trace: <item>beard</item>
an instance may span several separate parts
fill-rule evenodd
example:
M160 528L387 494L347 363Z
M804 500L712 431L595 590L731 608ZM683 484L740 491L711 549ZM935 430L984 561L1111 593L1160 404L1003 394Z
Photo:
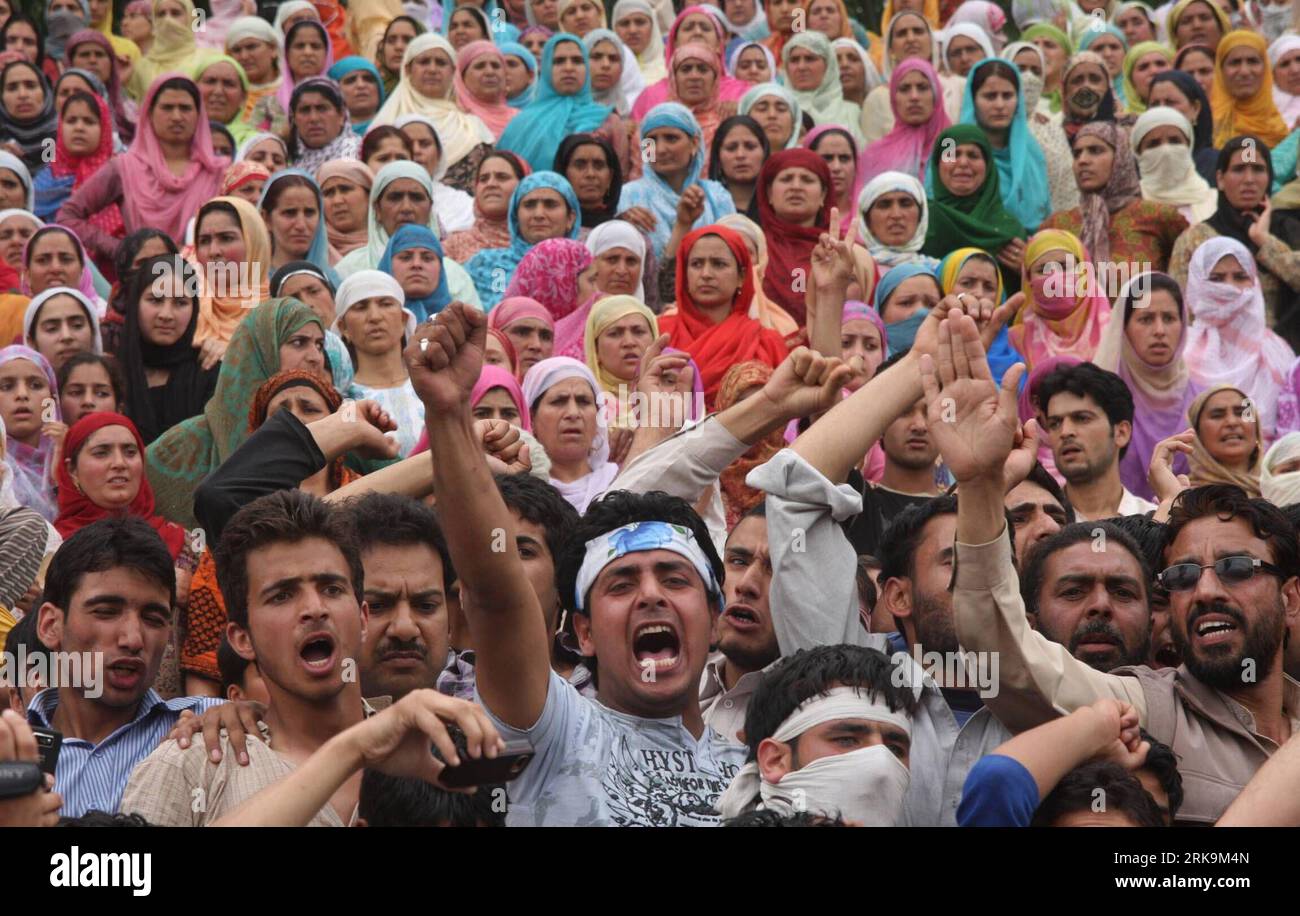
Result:
M1280 595L1270 607L1260 609L1253 621L1248 621L1241 610L1223 602L1196 603L1189 611L1185 628L1171 623L1170 631L1173 641L1189 672L1206 685L1223 691L1259 683L1270 674L1284 637L1284 609ZM1222 614L1232 619L1245 635L1242 648L1236 652L1229 646L1215 646L1200 652L1192 648L1190 635L1199 617L1210 613ZM1247 660L1253 663L1253 668L1248 668Z
M1079 626L1068 642L1068 647L1071 655L1098 671L1107 672L1121 666L1145 664L1150 650L1150 634L1148 630L1138 646L1129 646L1120 630L1111 623L1101 620L1092 620ZM1107 635L1116 641L1109 649L1093 649L1080 656L1078 647L1084 636ZM1055 641L1062 642L1044 630L1044 634Z
M731 632L726 633L719 639L717 647L731 664L745 672L760 671L780 657L780 651L774 632L770 631L753 637L744 637Z
M914 589L912 594L914 623L916 630L916 640L925 652L956 653L960 651L951 605L948 601L924 594Z

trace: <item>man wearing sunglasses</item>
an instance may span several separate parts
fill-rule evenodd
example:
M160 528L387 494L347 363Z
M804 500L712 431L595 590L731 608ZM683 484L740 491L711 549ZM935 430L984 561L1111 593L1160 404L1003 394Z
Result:
M1168 526L1159 583L1170 594L1170 628L1185 663L1177 668L1124 667L1108 674L1093 669L1030 628L1011 555L1003 509L1003 468L1021 436L1015 396L1022 368L1009 370L1000 389L993 381L974 321L964 316L943 321L937 358L921 362L932 432L959 485L953 600L957 635L968 652L997 652L1000 659L1000 691L985 701L999 720L1018 733L1108 696L1132 704L1143 726L1157 739L1173 746L1186 792L1179 823L1213 824L1264 762L1300 727L1300 686L1283 672L1283 645L1287 626L1300 619L1300 551L1295 530L1279 509L1232 486L1217 485L1187 490L1176 500ZM1033 447L1032 436L1025 436L1020 448Z

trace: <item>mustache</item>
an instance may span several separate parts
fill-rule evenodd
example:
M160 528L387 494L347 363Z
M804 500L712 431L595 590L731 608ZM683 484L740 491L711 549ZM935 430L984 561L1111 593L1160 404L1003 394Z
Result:
M1071 651L1075 650L1084 637L1100 635L1109 636L1119 647L1125 647L1125 642L1121 633L1113 624L1102 620L1093 620L1084 624L1076 630L1071 642Z
M1194 632L1196 624L1200 618L1210 614L1219 614L1229 617L1241 630L1246 631L1248 627L1244 616L1239 609L1222 601L1215 600L1207 602L1195 602L1189 611L1186 624L1187 631L1189 635Z
M422 658L427 657L428 649L419 638L410 641L391 638L387 638L380 644L377 654L381 659L399 653L405 652L418 653Z

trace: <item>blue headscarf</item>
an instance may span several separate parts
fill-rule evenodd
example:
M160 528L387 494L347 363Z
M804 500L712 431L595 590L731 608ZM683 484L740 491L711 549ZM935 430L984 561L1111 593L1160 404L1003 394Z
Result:
M555 155L564 137L576 133L590 132L602 125L613 109L609 106L599 105L593 101L587 49L579 37L568 33L559 33L552 36L544 47L534 98L508 125L496 144L496 148L514 152L528 162L535 171L553 169ZM576 94L565 96L557 93L551 80L555 47L562 42L571 42L580 50L586 71L583 86Z
M617 207L619 213L631 207L644 207L656 215L656 223L650 237L657 258L662 256L670 237L681 193L674 189L652 168L646 168L641 178L624 184ZM704 212L691 228L697 228L715 223L720 217L737 212L732 197L721 183L701 177L705 154L703 145L699 142L681 190L696 184L705 192ZM675 128L701 141L703 132L691 111L679 103L666 102L652 108L641 123L641 137L648 137L654 130L667 127Z
M386 99L383 79L376 65L369 60L359 56L348 56L334 63L328 71L329 78L339 83L348 74L359 71L365 71L373 76L378 86L378 95L379 105L376 109L376 114L383 105ZM364 135L374 115L371 119L362 122L352 121L353 132L360 136Z
M934 279L937 287L939 281L932 268L919 263L912 262L896 266L885 273L877 285L874 293L872 305L877 313L883 315L885 305L896 290L904 281L916 276L926 276ZM911 349L918 328L930 313L926 308L920 308L914 314L903 320L886 324L886 335L889 345L889 356Z
M406 295L406 306L421 323L441 311L450 303L451 299L443 258L443 249L436 235L428 227L412 224L400 226L392 237L378 265L378 270L393 276L393 259L396 254L409 249L419 248L433 251L439 258L439 278L437 286L431 294L423 298L413 298L410 294Z
M336 288L341 281L339 276L330 264L326 222L324 215L324 205L322 192L315 179L308 173L298 168L287 168L274 173L264 184L258 206L260 211L265 209L267 198L272 188L279 180L291 176L297 176L308 182L315 194L319 213L317 228L308 251L302 259L311 263L321 270Z
M1045 156L1041 147L1030 131L1026 115L1023 92L1020 87L1018 73L1011 67L1016 77L1017 105L1005 147L992 149L994 161L997 165L1000 191L1005 207L1031 235L1052 212ZM983 67L999 64L1007 67L1007 62L999 58L987 58L974 65L968 74L959 123L981 127L977 121L973 90L977 73ZM932 177L927 173L927 189L932 185Z
M519 36L519 29L508 22L504 12L499 12L497 0L488 0L482 9L467 4L461 5L454 2L443 4L443 17L439 31L443 37L449 37L450 22L455 12L461 9L469 10L480 16L487 31L487 40L497 43L503 40L513 40Z
M1099 20L1093 20L1084 30L1077 42L1077 51L1088 50L1091 44L1104 35L1110 35L1118 39L1126 54L1130 46L1123 32L1114 25L1109 23L1103 23ZM1126 104L1126 98L1124 87L1123 68L1121 72L1112 77L1112 89L1117 104Z
M535 244L524 239L518 225L517 210L525 195L540 189L550 189L562 195L574 220L567 237L576 240L581 230L581 208L577 197L567 179L551 170L531 173L518 183L509 203L507 218L511 241L509 247L479 250L464 266L472 278L485 310L489 310L503 297L505 289L519 263Z
M537 91L537 81L538 65L536 59L530 50L516 41L507 41L500 44L499 49L504 55L517 57L523 62L532 76L532 82L523 92L516 96L507 99L507 105L514 108L521 109L532 101Z

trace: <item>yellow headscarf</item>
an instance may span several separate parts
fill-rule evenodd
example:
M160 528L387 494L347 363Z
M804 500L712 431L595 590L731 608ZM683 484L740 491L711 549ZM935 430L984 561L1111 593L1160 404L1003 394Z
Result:
M134 66L142 56L139 47L131 40L113 33L111 29L112 25L112 5L108 3L105 7L106 14L102 22L91 22L90 27L104 35L109 41L116 56L120 58L126 58Z
M922 14L933 29L938 29L940 25L940 7L939 0L924 0ZM880 35L884 35L895 14L894 0L886 0L880 24Z
M1245 134L1257 136L1271 149L1287 138L1289 130L1276 105L1273 95L1273 82L1266 41L1260 34L1244 30L1227 33L1217 48L1214 78L1211 94L1211 106L1214 113L1214 144L1220 148L1234 136ZM1259 90L1249 99L1237 100L1228 92L1223 76L1223 67L1226 57L1231 51L1241 47L1248 47L1257 51L1264 63L1263 77Z
M603 390L611 395L617 395L620 385L632 389L633 383L620 378L600 364L597 343L599 335L616 322L630 315L641 315L649 325L651 342L659 336L656 316L648 307L631 295L615 295L598 300L592 307L587 318L585 330L585 361Z
M969 259L975 256L979 256L992 262L997 280L997 288L995 296L995 303L1001 303L1006 298L1001 271L994 256L983 249L975 247L963 247L953 251L943 258L940 265L940 283L943 294L947 295L953 292L960 271Z
M1140 97L1132 78L1134 68L1140 59L1152 53L1161 54L1172 67L1174 56L1174 52L1165 44L1154 41L1144 41L1137 44L1128 50L1123 61L1122 74L1125 107L1130 113L1140 114L1146 111L1148 106Z
M235 196L222 196L209 201L204 207L220 202L232 206L236 211L245 243L246 253L240 267L246 265L247 274L239 274L236 292L247 295L216 295L207 282L208 272L199 267L200 287L200 311L193 343L198 346L210 337L228 343L236 328L253 307L268 298L271 255L271 241L265 224L258 211L251 203ZM201 218L196 218L195 231L197 235Z
M1179 0L1169 12L1166 18L1167 31L1169 42L1176 50L1180 50L1176 42L1176 33L1177 23L1190 5L1196 2L1202 2L1207 5L1216 19L1224 36L1228 34L1232 28L1228 14L1213 0Z
M182 6L185 15L179 20L158 18L158 9L165 0L153 0L153 40L149 50L134 66L127 84L128 94L137 100L143 99L148 88L159 75L175 71L182 72L197 48L193 26L196 21L193 0L174 0Z

